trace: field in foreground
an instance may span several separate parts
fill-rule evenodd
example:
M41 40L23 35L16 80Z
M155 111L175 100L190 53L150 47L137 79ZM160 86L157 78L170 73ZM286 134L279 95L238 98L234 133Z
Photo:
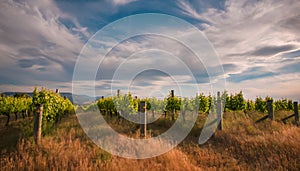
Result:
M33 118L28 118L24 120L14 121L7 127L4 126L5 118L0 118L0 145L1 153L0 170L220 170L300 170L300 128L288 123L285 125L280 122L267 120L261 123L255 124L256 120L264 115L256 112L246 114L242 112L230 112L224 114L224 131L216 133L206 144L199 146L197 143L205 118L205 114L200 114L195 126L187 138L174 149L163 155L149 159L142 159L138 160L126 159L111 155L97 147L84 133L79 124L75 115L70 115L62 119L61 122L49 131L45 132L41 143L38 147L33 141L31 129ZM130 136L135 136L137 131L133 131L137 128L125 121L121 123L111 122L114 129L120 132L131 129ZM171 122L162 118L154 124L148 126L155 132L159 132L164 131ZM280 116L288 115L284 111Z

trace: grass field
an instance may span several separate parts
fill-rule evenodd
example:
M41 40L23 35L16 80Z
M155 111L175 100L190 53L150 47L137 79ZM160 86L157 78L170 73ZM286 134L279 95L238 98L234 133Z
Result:
M268 120L255 124L255 121L264 116L262 113L252 112L245 114L242 112L228 112L224 114L224 131L215 133L215 136L203 145L199 146L197 143L201 130L205 121L205 114L199 114L197 122L188 137L174 149L160 156L148 159L127 159L114 156L100 149L85 135L78 122L76 115L69 115L63 118L59 124L53 126L53 128L43 133L42 142L38 147L33 141L32 132L32 122L33 118L20 119L17 121L12 121L8 127L4 126L6 117L0 116L0 145L1 153L0 170L300 170L300 128L293 125L292 121L286 124L279 122L280 118L287 116L290 112L275 112L277 120L272 122ZM119 124L113 120L109 120L112 127L119 132L133 137L137 136L138 132L135 125L125 121ZM147 127L155 134L159 134L167 129L173 123L162 118Z

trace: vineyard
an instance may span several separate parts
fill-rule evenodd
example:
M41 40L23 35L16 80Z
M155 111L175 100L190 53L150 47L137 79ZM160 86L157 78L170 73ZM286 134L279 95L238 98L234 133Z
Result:
M9 123L10 117L11 114L15 114L16 120L18 119L18 115L21 113L24 119L27 115L29 118L30 113L34 113L36 109L34 108L39 104L44 104L43 120L44 124L58 122L64 114L74 112L74 108L72 103L66 98L62 97L58 94L51 91L43 88L39 92L36 87L33 92L33 97L30 97L25 94L16 94L14 97L8 96L7 97L3 96L0 97L0 113L7 116L7 120L6 125L10 124Z
M265 113L267 110L267 102L274 99L268 96L264 98L258 97L254 100L247 100L243 97L243 93L241 92L234 94L229 94L225 91L218 97L210 95L206 96L202 93L198 94L193 98L181 98L174 96L174 92L171 92L167 98L163 99L158 99L154 97L142 99L132 96L130 92L126 94L121 94L111 97L105 97L103 96L93 104L82 106L79 107L84 110L99 110L101 114L113 116L132 115L136 114L138 112L140 101L146 101L147 111L152 113L153 118L155 114L162 114L166 117L170 115L173 121L175 119L175 115L180 111L182 116L184 116L186 112L192 111L196 111L204 113L212 112L216 110L215 106L216 104L217 98L221 98L224 105L223 112L238 111L243 111L246 113L251 111L255 111ZM39 92L36 87L33 92L33 98L25 94L17 94L13 97L0 95L0 114L7 116L7 120L6 124L8 126L11 114L14 114L17 121L19 115L21 114L23 118L34 113L38 104L44 104L43 119L43 123L57 123L65 113L75 113L75 108L68 98L62 97L57 93L43 88ZM275 101L274 100L273 107L275 111L293 111L293 101L289 99L283 98Z
M258 97L254 100L246 100L241 92L232 95L225 91L215 96L201 93L192 98L177 97L172 90L165 99L153 98L138 98L130 93L122 94L119 90L116 96L108 97L101 97L92 104L78 106L73 105L70 100L51 90L34 88L33 97L20 94L0 97L0 128L1 136L0 145L1 153L0 170L96 170L136 170L140 169L155 170L215 170L219 169L232 170L264 170L268 169L285 170L299 170L300 166L299 158L300 150L299 146L300 136L299 127L295 126L296 119L287 119L287 123L281 120L287 118L294 112L295 104L292 100L283 98L275 100L270 97ZM154 158L141 160L125 159L112 155L98 148L86 135L80 126L75 113L83 113L95 112L102 115L112 128L123 135L135 138L140 136L139 125L126 119L138 114L141 102L146 102L146 113L148 118L155 118L154 122L147 124L147 138L158 136L170 128L178 118L183 120L194 112L198 115L195 125L189 134L179 146L165 154ZM216 132L208 142L200 146L198 144L198 138L210 111L216 113L218 100L224 105L223 111L224 129ZM42 141L37 145L34 138L34 118L40 110L39 105L42 105ZM268 104L271 100L276 119L257 122L269 112Z
M115 116L122 115L135 114L138 112L139 106L140 101L145 101L147 104L147 111L151 112L154 118L155 112L160 114L165 113L165 117L167 116L166 114L171 115L172 120L174 120L175 115L179 110L182 116L184 116L186 112L196 111L204 113L207 113L216 111L216 106L217 98L221 99L223 104L225 104L223 108L224 112L243 111L245 113L252 111L255 111L263 113L267 112L267 101L274 101L274 103L272 105L275 111L292 111L294 107L293 106L293 101L289 99L283 98L275 101L271 97L268 96L264 98L258 97L254 100L247 100L243 97L243 93L241 92L234 94L229 94L225 91L219 97L210 95L206 96L202 93L198 94L193 98L180 98L175 96L171 92L167 98L163 99L158 99L153 97L145 99L140 99L135 96L133 99L131 93L125 94L119 94L115 96L106 98L102 96L96 103L90 105L85 108L85 110L95 110L95 105L99 108L100 112L105 115Z

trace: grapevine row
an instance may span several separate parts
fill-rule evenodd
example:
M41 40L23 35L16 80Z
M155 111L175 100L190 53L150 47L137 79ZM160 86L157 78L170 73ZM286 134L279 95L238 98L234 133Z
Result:
M10 117L11 114L15 114L16 120L19 113L23 113L23 117L25 117L26 113L29 117L29 114L35 112L35 107L39 104L43 105L43 124L50 123L54 123L60 120L63 115L67 113L74 113L74 107L70 100L59 95L59 93L54 93L53 91L43 88L39 91L36 86L33 92L33 98L25 94L17 94L14 96L8 96L0 95L0 114L7 116L7 120L6 125L10 124L9 123Z
M201 112L206 113L210 111L215 111L215 106L217 97L210 95L206 96L202 93L198 94L193 98L181 98L174 96L170 94L167 98L163 99L151 98L143 99L133 98L129 92L128 94L120 94L117 96L101 98L96 102L97 106L102 114L108 114L112 116L113 114L120 115L136 114L139 108L139 103L141 100L146 101L147 105L147 110L152 112L153 116L157 112L164 113L172 113L172 119L174 114L173 113L180 110L184 118L184 116L186 111L197 111ZM267 111L267 100L274 100L270 97L261 98L263 97L258 97L254 100L246 100L243 95L242 91L238 93L229 95L226 90L219 96L223 101L224 107L224 111L254 111L263 112L263 113ZM274 101L273 105L276 111L283 110L293 110L293 104L291 100L285 98Z

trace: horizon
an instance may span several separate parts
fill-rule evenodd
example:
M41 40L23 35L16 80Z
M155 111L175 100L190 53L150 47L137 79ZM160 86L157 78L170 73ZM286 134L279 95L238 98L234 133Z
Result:
M117 96L117 92L114 93L116 94L111 94L106 96L104 95L90 96L86 94L73 94L72 92L62 91L59 90L59 93L62 94L69 94L79 96L87 96L91 98L100 98L103 96L104 98L109 97ZM249 98L245 97L244 92L242 91L244 99L247 100L255 101L256 99L260 97L264 99L264 98L269 97L273 98L275 101L277 100L288 99L286 100L298 101L298 100L287 98L289 97L285 97L275 98L269 95L263 96L257 96L254 98ZM207 97L207 96L211 95L216 97L218 95L216 94L214 95L210 93L196 92L194 96L188 96L190 97L184 96L177 96L175 91L175 96L181 98L192 98L196 97L196 95L202 94ZM0 92L0 94L11 93L33 93L33 91L7 91L3 92ZM142 96L137 96L138 98L153 98L162 99L167 98L167 96L162 98L163 97L148 96L150 97ZM234 92L229 92L226 90L224 90L228 93L229 97L230 95L234 95L240 93L240 91ZM129 93L133 96L131 97L135 97L136 95L131 93L132 92L125 92L121 90L120 89L121 94L127 94ZM46 88L46 90L49 90L54 92L57 90L53 89L50 89ZM222 91L221 94L225 92L223 91ZM171 91L167 92L170 93L170 92ZM45 88L44 86L43 88Z

